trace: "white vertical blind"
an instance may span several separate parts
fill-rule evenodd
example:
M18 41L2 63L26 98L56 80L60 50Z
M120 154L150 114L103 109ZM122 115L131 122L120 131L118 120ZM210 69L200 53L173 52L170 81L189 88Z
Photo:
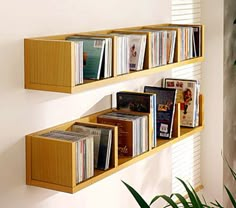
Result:
M172 146L172 152L172 191L175 192L181 193L185 193L185 189L184 188L181 184L176 178L177 177L182 179L185 181L189 182L193 187L197 187L201 184L200 179L200 136L201 135L197 134L195 135L190 137Z
M185 194L185 190L181 183L175 178L178 177L189 182L193 187L197 187L201 184L200 177L200 134L198 133L172 146L172 192L176 192L180 193ZM172 0L172 23L181 24L194 24L200 23L201 15L201 4L200 0ZM194 64L190 65L172 69L172 77L176 78L191 79L197 79L201 81L201 64Z
M184 23L188 24L189 23L200 23L201 11L201 4L200 0L172 0L172 23Z

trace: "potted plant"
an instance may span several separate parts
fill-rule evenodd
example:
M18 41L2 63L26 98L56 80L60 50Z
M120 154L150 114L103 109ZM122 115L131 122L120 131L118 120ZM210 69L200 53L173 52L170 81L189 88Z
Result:
M165 195L158 195L153 198L149 204L145 201L141 195L132 187L128 184L123 181L122 181L127 188L135 199L141 208L150 208L153 203L159 199L164 199L167 203L168 204L164 207L180 208L178 207L189 208L213 208L215 207L224 208L217 200L214 202L210 202L210 206L203 197L203 201L201 201L194 189L191 185L178 178L177 178L182 184L184 187L187 193L187 197L182 195L178 193L174 193L169 196ZM236 203L235 196L233 196L229 189L225 186L224 185L225 190L227 193L232 205L232 207L236 208ZM230 166L227 160L226 161L227 165L231 173L234 180L236 181L236 173ZM173 197L177 197L177 201L173 199Z

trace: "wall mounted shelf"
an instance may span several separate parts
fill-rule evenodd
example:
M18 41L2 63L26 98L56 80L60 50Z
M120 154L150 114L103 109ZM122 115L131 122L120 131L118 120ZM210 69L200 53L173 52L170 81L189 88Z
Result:
M160 66L154 68L150 68L151 56L151 42L150 33L146 32L141 33L147 35L147 41L144 62L144 70L133 72L127 74L116 76L114 64L117 60L113 59L113 77L95 81L93 80L84 80L84 84L75 85L75 57L74 50L75 44L70 41L65 41L66 37L73 35L85 35L96 36L96 34L106 34L112 31L113 32L140 33L131 30L145 28L158 28L160 29L168 25L181 27L181 25L161 24L159 25L148 25L137 27L124 28L83 33L69 34L54 36L31 38L25 39L25 88L29 89L50 91L68 93L75 93L87 90L94 89L123 81L155 74L163 71L190 64L201 62L204 60L204 25L196 25L201 27L201 55L202 56L182 61L180 59L180 44L181 46L180 28L176 28L177 35L174 59L174 63ZM113 41L113 48L116 47ZM113 58L115 52L113 49ZM192 25L184 25L187 26L194 26Z

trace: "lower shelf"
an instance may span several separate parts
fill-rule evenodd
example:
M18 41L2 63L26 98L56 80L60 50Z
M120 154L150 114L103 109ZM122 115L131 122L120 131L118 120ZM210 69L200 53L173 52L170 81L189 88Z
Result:
M40 187L66 192L70 193L74 193L90 185L111 175L131 165L152 155L182 140L194 134L202 131L203 127L204 126L198 126L200 127L192 128L181 128L181 132L179 137L170 139L158 139L158 146L149 151L142 154L133 158L129 157L121 158L119 158L118 162L118 166L115 167L105 171L97 170L95 170L95 174L93 177L82 182L73 187L65 186L54 184L32 179L28 180L27 184Z
M100 112L54 127L37 132L26 136L26 184L70 193L74 193L90 185L115 173L129 166L179 142L190 136L202 131L204 126L203 97L200 95L199 104L199 126L194 128L188 128L180 127L180 105L176 105L176 110L174 118L173 129L173 138L169 139L163 139L157 138L157 147L153 148L149 144L149 150L135 157L118 157L118 126L97 123L97 117L102 114L112 111L112 109ZM112 128L112 137L111 158L109 168L107 171L95 170L94 176L77 184L76 183L76 163L76 147L75 142L67 140L62 140L53 138L45 137L42 135L53 130L71 131L73 125L79 123L82 125ZM149 131L150 133L150 126Z
M158 139L158 146L138 156L131 158L133 157L127 157L119 158L118 166L114 168L112 168L106 171L100 171L96 170L95 176L92 178L79 184L75 187L74 188L72 193L76 192L96 182L113 174L123 169L128 167L133 164L159 152L164 149L171 146L171 145L176 143L194 134L202 131L203 130L203 126L198 126L200 127L192 128L181 128L181 136L177 138L173 138L169 140L167 139Z

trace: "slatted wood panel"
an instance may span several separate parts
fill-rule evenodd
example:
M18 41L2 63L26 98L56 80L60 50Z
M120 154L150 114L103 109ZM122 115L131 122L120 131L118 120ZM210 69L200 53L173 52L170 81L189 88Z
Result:
M176 192L180 193L185 194L185 190L181 184L176 178L177 177L182 179L191 183L193 187L197 187L201 184L200 177L200 143L201 139L199 133L196 134L172 146L172 192ZM201 4L200 0L172 0L172 23L183 24L200 24L201 18ZM190 65L176 68L172 70L172 77L176 78L191 79L197 79L201 81L201 63L200 63Z

